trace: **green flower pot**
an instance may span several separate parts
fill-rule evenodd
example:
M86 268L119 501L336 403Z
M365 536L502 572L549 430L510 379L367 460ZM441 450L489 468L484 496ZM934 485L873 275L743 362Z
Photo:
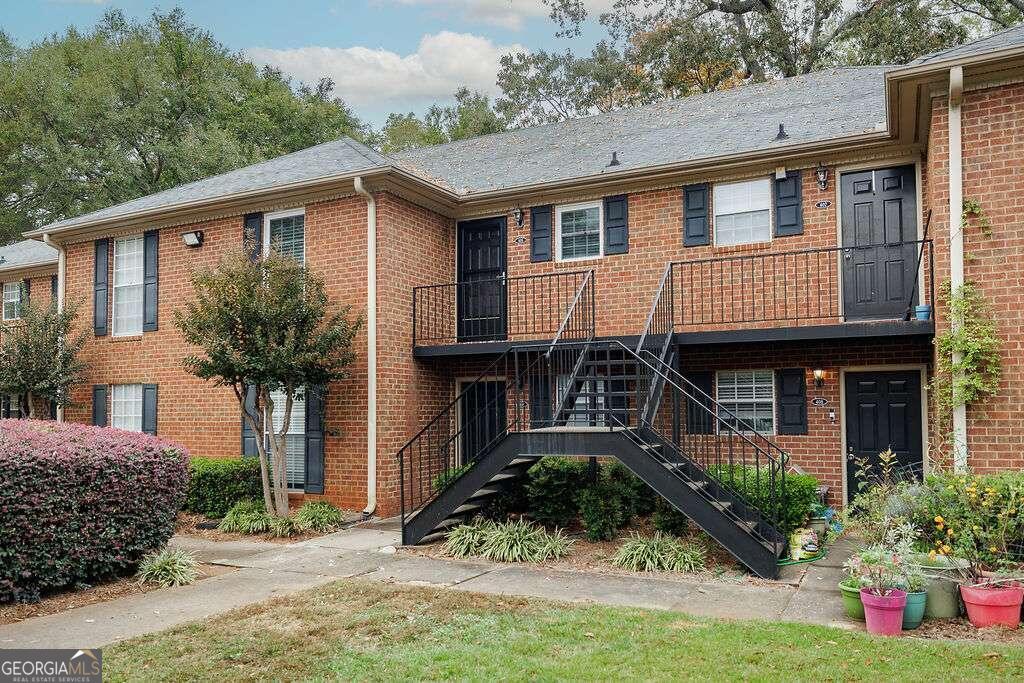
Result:
M959 591L959 581L969 567L969 562L958 558L941 557L932 562L927 555L915 555L910 558L912 564L922 569L928 579L925 618L947 619L958 618L961 613L961 607Z
M865 614L863 604L861 600L859 587L850 587L840 584L839 588L841 592L844 608L847 616L854 620L865 621Z
M908 630L915 629L921 625L925 614L928 595L927 591L919 592L908 592L902 622L902 630Z

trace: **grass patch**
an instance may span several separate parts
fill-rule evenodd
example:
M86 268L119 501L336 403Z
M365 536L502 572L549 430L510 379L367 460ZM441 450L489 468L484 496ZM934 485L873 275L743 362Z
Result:
M210 620L104 648L104 672L108 680L382 680L593 680L742 679L763 681L940 680L1009 680L1024 677L1024 649L994 645L874 638L862 633L806 625L691 619L674 612L562 604L540 600L479 595L437 589L404 587L350 580L238 610Z

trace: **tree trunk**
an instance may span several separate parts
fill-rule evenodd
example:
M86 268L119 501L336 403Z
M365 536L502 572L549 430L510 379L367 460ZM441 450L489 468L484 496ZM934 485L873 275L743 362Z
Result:
M291 403L290 394L286 393L285 415L280 433L275 430L273 424L274 403L269 390L264 388L263 392L264 414L265 423L268 427L269 438L271 450L270 457L273 474L272 490L273 505L272 514L279 516L289 516L289 511L287 480L287 459L286 436L289 425Z
M32 392L27 392L26 397L28 417L30 419L35 419L35 403L34 398Z
M265 508L268 514L273 514L274 508L273 499L271 493L271 484L269 474L269 466L265 442L263 436L265 434L263 414L257 409L255 417L249 414L245 407L245 396L247 392L240 392L239 397L239 405L243 417L256 438L258 457L260 464L262 488Z

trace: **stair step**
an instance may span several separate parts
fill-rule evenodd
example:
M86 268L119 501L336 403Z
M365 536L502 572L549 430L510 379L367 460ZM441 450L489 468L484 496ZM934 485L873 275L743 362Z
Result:
M470 500L486 497L500 493L501 489L495 487L485 486L474 493L467 499Z
M441 531L439 532L433 532L423 537L417 544L425 544L444 539L447 535L448 531Z
M517 466L525 464L533 464L537 462L541 458L533 457L519 457L514 459L509 463L507 467Z
M455 515L464 514L480 510L482 507L482 505L474 503L466 503L461 505L452 512L451 515Z
M517 478L520 475L513 473L500 472L487 481L488 485Z
M717 509L723 512L731 508L732 504L730 501L721 501L717 500L715 501L711 501L711 505Z

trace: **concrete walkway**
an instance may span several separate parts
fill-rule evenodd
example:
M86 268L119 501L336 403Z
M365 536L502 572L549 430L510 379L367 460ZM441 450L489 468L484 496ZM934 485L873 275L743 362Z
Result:
M473 561L446 560L395 552L401 536L387 524L357 526L313 540L287 545L255 541L219 542L184 536L172 538L172 545L190 550L202 562L238 568L189 586L160 590L0 626L0 648L31 647L96 647L195 621L281 595L286 595L344 578L359 577L370 580L441 587L480 593L536 597L565 601L675 610L698 616L777 620L854 627L844 616L836 583L841 579L840 568L849 551L840 545L818 563L787 567L780 583L760 585L678 581L654 578L567 571Z

